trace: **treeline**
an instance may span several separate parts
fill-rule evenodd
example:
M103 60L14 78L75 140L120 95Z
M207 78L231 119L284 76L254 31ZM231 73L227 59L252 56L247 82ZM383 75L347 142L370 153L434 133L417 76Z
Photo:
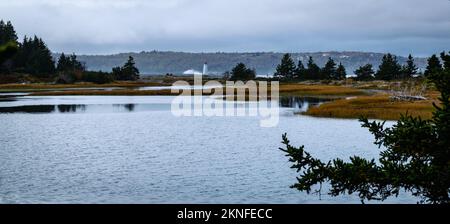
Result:
M431 74L442 71L443 67L440 61L446 61L447 54L443 51L440 55L441 59L436 55L432 55L427 61L428 64L424 73L419 73L418 68L415 63L412 55L409 55L405 63L401 66L396 56L389 53L384 55L377 71L375 71L372 64L368 64L361 66L354 71L355 76L350 77L353 79L359 81L384 80L388 81L393 80L401 80L414 78L427 77ZM285 54L282 58L280 64L277 65L276 70L274 74L274 78L283 81L325 80L343 80L347 78L347 74L346 69L342 63L338 64L330 57L323 67L319 67L314 61L312 57L309 58L305 66L300 59L296 65L290 54ZM238 63L230 72L224 72L224 79L233 81L240 80L250 80L256 78L256 74L255 69L248 69L244 63Z
M281 62L277 67L274 76L279 78L281 80L341 80L347 78L347 73L345 67L340 63L338 64L330 57L324 67L320 68L310 56L309 59L305 67L300 59L297 66L289 54L285 54L282 59ZM414 58L409 54L408 59L404 65L400 65L396 57L390 53L383 56L383 58L377 72L374 71L372 64L367 64L360 67L354 71L355 76L354 79L359 80L396 80L412 78L418 74L418 69L414 62ZM436 63L434 58L431 62Z
M135 80L139 79L139 71L135 66L134 59L130 56L124 66L114 68L112 72L92 71L88 71L84 63L77 60L76 54L68 55L62 53L56 63L50 50L42 39L36 36L32 38L25 36L21 42L18 41L18 37L13 25L10 21L5 23L2 19L0 22L0 48L4 48L9 49L10 54L5 58L0 61L0 75L7 75L10 81L12 76L18 76L21 74L28 74L43 80L53 80L59 83L73 83L78 81L100 83L107 83L116 80Z
M337 65L335 61L331 58L329 58L324 67L320 68L314 61L312 57L309 58L305 68L302 61L300 59L296 65L290 54L285 54L282 59L280 64L277 67L274 76L282 80L324 80L328 79L333 80L338 80L345 79L346 73L345 67L341 64Z

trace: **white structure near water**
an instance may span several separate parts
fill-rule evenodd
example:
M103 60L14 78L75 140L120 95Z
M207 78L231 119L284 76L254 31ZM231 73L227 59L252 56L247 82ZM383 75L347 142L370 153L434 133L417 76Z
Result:
M207 75L208 73L208 65L206 61L203 66L203 70L202 75Z
M202 72L198 71L194 69L190 69L183 72L183 75L208 75L208 65L206 61L203 66L203 68Z

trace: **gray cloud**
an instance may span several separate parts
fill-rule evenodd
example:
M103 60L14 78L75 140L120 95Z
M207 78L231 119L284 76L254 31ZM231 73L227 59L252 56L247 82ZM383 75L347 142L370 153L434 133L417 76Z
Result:
M31 35L36 34L44 38L52 50L60 52L91 53L103 54L127 51L155 50L206 51L286 51L290 52L344 50L356 50L386 52L401 54L413 53L417 55L426 55L448 49L450 45L450 0L426 0L307 0L153 0L149 1L139 0L80 0L76 1L64 0L26 0L18 1L0 0L0 14L3 19L12 21L20 35Z

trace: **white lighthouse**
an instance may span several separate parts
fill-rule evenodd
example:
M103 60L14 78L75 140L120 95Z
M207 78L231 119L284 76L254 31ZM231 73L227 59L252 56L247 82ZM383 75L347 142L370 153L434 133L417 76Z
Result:
M202 75L207 75L208 71L208 65L206 61L203 66L203 70Z

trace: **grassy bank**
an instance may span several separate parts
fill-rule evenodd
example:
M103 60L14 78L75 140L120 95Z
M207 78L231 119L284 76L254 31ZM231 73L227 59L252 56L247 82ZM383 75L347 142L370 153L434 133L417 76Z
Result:
M181 94L178 92L172 93L170 89L158 90L143 90L123 89L117 89L113 90L73 90L57 91L35 92L31 93L30 96L53 96L76 95L88 95L86 96L94 95L100 95L107 96L105 95L120 96L158 96L156 95L163 96L173 96ZM208 95L207 93L202 95Z
M86 83L64 84L56 84L42 83L20 84L0 84L0 91L4 92L27 91L48 90L59 89L82 88L110 88L114 87L129 88L139 87L152 86L158 86L169 85L165 84L153 82L133 82L119 81L121 82L116 82L105 84Z
M280 95L308 96L336 96L340 97L347 96L357 96L364 95L367 93L362 90L350 87L345 86L329 85L317 85L295 84L280 84Z
M364 96L348 99L341 99L329 102L316 107L313 107L303 114L320 117L347 118L356 118L363 116L373 119L392 120L397 120L401 115L407 113L414 116L420 116L423 118L430 118L432 114L433 108L432 103L435 99L419 101L392 101L387 94L380 94L372 96Z

